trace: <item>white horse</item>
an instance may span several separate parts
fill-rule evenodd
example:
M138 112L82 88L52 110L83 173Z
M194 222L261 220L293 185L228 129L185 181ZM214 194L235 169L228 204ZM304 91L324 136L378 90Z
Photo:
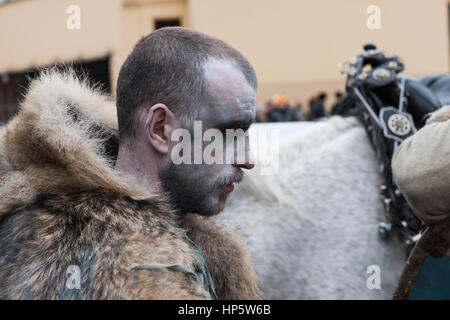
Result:
M247 248L255 266L265 298L270 299L390 299L405 262L405 252L396 236L383 241L378 234L378 223L384 220L384 207L380 197L380 185L382 180L377 159L364 129L356 118L335 117L303 127L280 146L279 171L274 175L261 175L257 165L231 195L224 211L215 218L219 222L240 229L247 241ZM377 275L381 281L381 288L377 289Z

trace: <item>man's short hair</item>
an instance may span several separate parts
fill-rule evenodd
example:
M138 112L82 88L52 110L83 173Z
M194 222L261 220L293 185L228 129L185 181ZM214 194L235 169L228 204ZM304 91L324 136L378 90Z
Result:
M231 61L243 74L251 86L256 89L257 83L255 71L244 56L223 41L191 29L180 27L169 27L159 29L140 39L122 66L119 74L116 93L119 133L121 138L134 135L137 111L143 107L149 107L157 103L164 103L178 117L183 121L191 118L193 108L201 103L206 97L206 85L203 73L203 63L209 58L218 58Z

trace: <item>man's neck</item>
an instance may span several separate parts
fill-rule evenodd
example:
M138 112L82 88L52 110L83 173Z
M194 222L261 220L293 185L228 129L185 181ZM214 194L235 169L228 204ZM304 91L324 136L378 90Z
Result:
M134 177L139 184L147 188L151 188L156 186L159 180L158 170L157 166L158 166L156 159L146 159L147 152L136 152L134 149L127 146L121 145L119 148L119 150L115 167L116 170L126 175Z

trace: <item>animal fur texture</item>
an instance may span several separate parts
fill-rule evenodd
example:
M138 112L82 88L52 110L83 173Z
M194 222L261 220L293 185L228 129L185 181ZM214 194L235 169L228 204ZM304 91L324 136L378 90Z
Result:
M260 297L255 274L242 245L231 233L210 220L192 214L185 217L178 216L163 194L141 188L132 178L115 171L113 164L117 148L117 124L115 103L69 72L47 71L32 83L18 114L0 129L0 297L6 299L210 299L210 291L191 275L165 268L157 269L134 268L135 265L152 264L179 265L191 271L198 269L199 259L185 237L186 233L198 243L217 283L218 298L237 299L254 299ZM79 266L82 286L78 289L67 286L69 266Z
M273 175L261 175L257 167L246 173L246 177L231 196L222 214L215 219L243 231L248 242L248 249L260 281L264 297L270 299L391 299L398 278L404 265L406 256L398 238L394 236L383 241L378 234L378 223L385 220L383 203L379 196L382 179L375 153L364 129L355 118L334 117L329 120L314 123L296 133L280 147L279 171ZM366 282L372 274L367 272L367 268L372 265L380 266L381 289L369 289Z

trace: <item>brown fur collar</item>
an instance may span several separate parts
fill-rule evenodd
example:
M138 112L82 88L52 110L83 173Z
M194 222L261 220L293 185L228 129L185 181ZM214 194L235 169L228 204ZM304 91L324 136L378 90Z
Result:
M36 193L60 193L63 189L72 191L101 188L138 199L152 197L150 193L138 187L131 177L124 177L115 172L107 155L106 145L114 145L117 138L117 124L115 104L99 91L90 87L86 81L81 81L70 71L61 72L45 71L37 80L33 81L21 106L19 113L0 130L0 192L3 198L0 202L0 215L30 201Z
M200 246L213 278L219 298L236 299L255 299L261 296L253 268L240 241L231 233L215 225L211 220L195 215L189 215L183 218L177 216L161 194L139 187L131 177L121 175L112 168L117 140L116 108L113 102L68 71L61 73L47 71L32 83L19 112L0 132L0 258L0 298L43 298L50 299L71 297L90 299L123 298L167 299L172 298L208 298L209 294L197 283L185 274L166 271L129 270L133 264L157 263L162 264L178 264L192 270L197 258L183 236L185 232ZM64 288L67 266L81 263L83 276L82 288L79 294Z

